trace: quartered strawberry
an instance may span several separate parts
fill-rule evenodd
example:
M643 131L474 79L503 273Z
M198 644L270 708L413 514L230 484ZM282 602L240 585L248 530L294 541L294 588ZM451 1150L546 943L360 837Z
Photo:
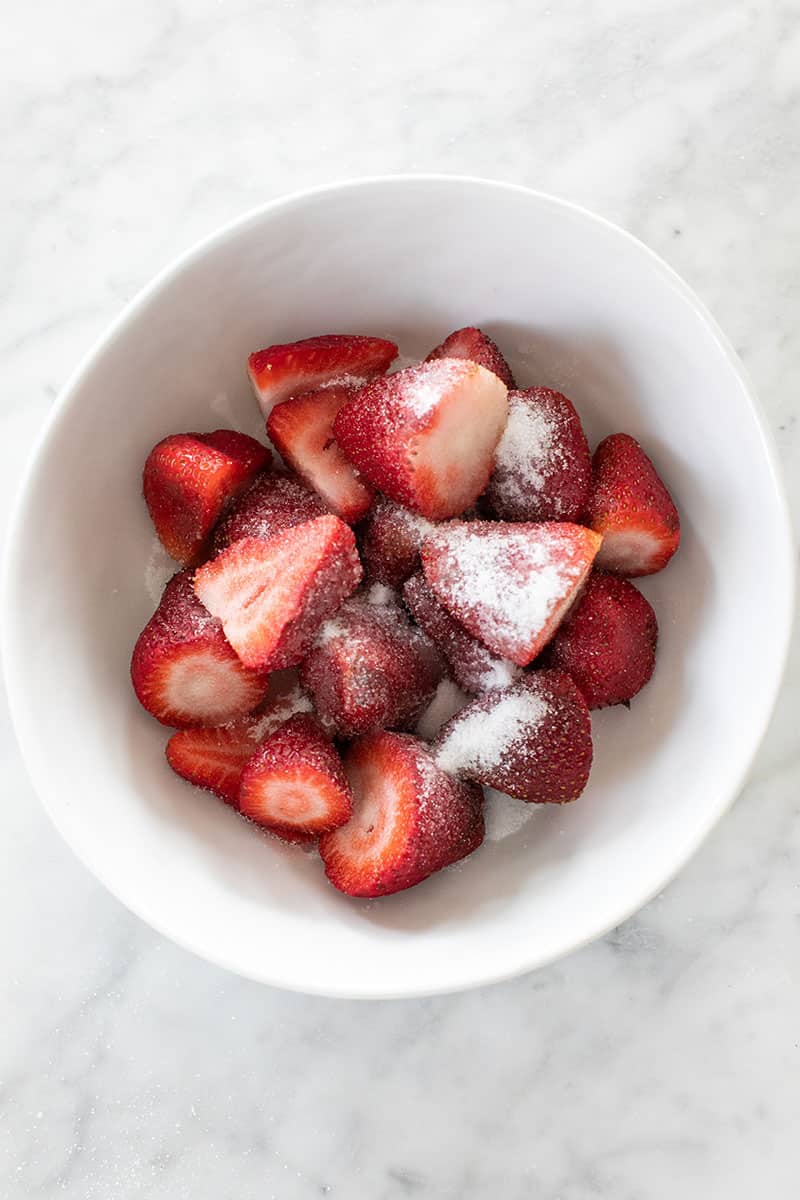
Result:
M494 467L485 495L489 509L494 516L507 521L579 521L590 494L592 472L590 451L578 414L569 399L561 393L542 387L510 392L508 422L497 449Z
M143 492L157 534L168 553L183 565L193 565L202 560L207 552L213 528L227 506L272 459L267 448L248 436L231 430L218 430L209 434L190 433L169 436L158 443L149 454L143 471Z
M423 538L435 529L435 523L379 495L363 522L359 536L362 560L368 578L392 587L397 588L419 568L419 552Z
M512 523L477 521L469 523L455 522L441 526L423 541L421 556L425 578L436 596L457 621L496 655L522 666L528 665L545 646L570 608L590 568L602 540L596 533L572 523Z
M353 533L348 526L331 514L281 531L269 539L245 538L235 542L195 573L195 592L206 609L221 620L225 634L244 665L263 670L275 670L299 663L307 652L321 623L333 613L358 584L362 571Z
M353 814L348 824L320 838L319 849L329 881L339 890L353 896L374 897L401 891L421 882L436 871L468 855L482 843L484 832L481 789L457 781L437 767L426 745L412 736L388 732L375 732L354 743L344 764L353 794Z
M529 673L506 690L482 695L457 713L441 730L432 747L437 765L459 777L468 778L519 799L539 803L564 803L577 799L587 784L593 755L590 714L583 695L568 674L556 669Z
M465 359L444 358L405 369L365 385L340 410L333 425L337 442L368 482L398 503L433 520L462 514L475 500L488 481L497 444L505 426L507 414L506 386L490 371Z
M519 675L520 669L509 660L497 657L484 645L470 634L441 604L420 571L407 580L403 588L403 598L414 619L446 659L453 677L462 689L475 694L506 687Z
M162 723L177 728L217 725L252 711L265 696L267 679L263 671L249 669L241 662L225 636L220 622L208 612L194 594L191 571L183 570L169 581L156 611L138 638L131 660L131 678L136 695L143 707Z
M272 345L249 356L248 373L264 417L268 418L274 405L290 397L331 384L359 386L387 370L397 354L397 346L390 341L372 336L331 334L308 338L293 343Z
M673 500L651 461L634 437L622 433L609 436L598 446L593 458L593 483L584 518L585 523L603 536L603 545L597 559L597 566L622 575L634 577L655 573L666 565L678 548L680 540L680 519Z
M579 599L547 648L547 662L568 672L582 692L590 709L629 702L648 682L654 671L658 630L656 616L650 604L632 583L615 575L597 571L592 573Z
M274 833L293 841L300 837L313 837L341 826L349 819L352 811L352 795L338 753L313 716L306 714L292 717L262 743L243 769L238 798L238 808L243 815Z
M334 439L333 422L342 404L352 396L353 389L331 386L290 398L274 406L267 423L267 433L283 458L322 499L329 510L351 525L367 513L374 494L361 479Z
M430 641L411 624L400 604L373 604L360 595L347 601L321 629L313 647L299 669L301 680L313 698L316 710L345 737L352 737L379 728L404 727L414 720L432 696L443 673L443 663Z
M279 472L264 472L257 477L246 491L234 502L229 511L216 528L212 547L217 551L245 537L270 538L280 531L324 515L328 511L316 493L309 491L294 474Z
M510 390L517 387L509 366L495 342L487 334L475 327L465 327L449 335L442 344L436 347L428 356L426 361L444 358L454 358L467 359L477 363L496 374Z

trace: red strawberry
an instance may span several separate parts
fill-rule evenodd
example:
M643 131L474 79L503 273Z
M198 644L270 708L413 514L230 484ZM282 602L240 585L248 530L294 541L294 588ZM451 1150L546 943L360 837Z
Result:
M183 565L193 565L202 560L207 550L212 530L226 507L272 459L269 450L249 436L230 430L219 430L208 434L189 433L167 437L155 446L146 460L143 475L144 496L158 536L169 554Z
M410 735L376 731L353 744L345 764L353 795L353 816L344 827L320 837L319 849L329 881L339 890L353 896L372 897L390 894L416 885L436 871L468 855L481 844L484 834L481 790L474 786L457 782L437 767L426 745Z
M658 628L655 614L650 604L633 584L612 574L593 572L572 612L559 629L547 650L548 662L568 672L582 692L590 708L598 708L630 701L650 679L654 671Z
M465 691L477 694L506 687L519 675L519 668L509 661L496 656L471 634L442 606L420 571L406 581L403 592L405 602L415 620L448 661L453 678Z
M530 673L507 689L479 697L456 714L441 730L432 747L436 761L443 770L479 782L519 799L532 802L564 803L576 799L587 785L592 759L591 721L585 699L569 675L558 669Z
M263 699L268 682L262 671L248 669L239 659L224 635L222 625L200 603L193 590L191 571L183 570L169 581L156 611L138 638L131 660L131 678L137 697L144 708L163 724L179 728L217 725L249 712Z
M493 472L485 494L492 515L506 521L579 521L589 497L592 473L589 446L576 410L566 396L547 388L539 387L508 393L509 411L508 422L498 447Z
M379 495L368 513L361 530L360 539L362 558L367 576L375 581L397 588L419 568L419 552L423 538L435 529L434 523L421 516L406 509Z
M296 841L298 836L313 837L343 825L352 815L352 795L338 753L313 716L302 714L291 718L266 739L247 763L242 772L238 801L239 812L280 836Z
M397 354L397 346L391 341L371 336L334 334L308 338L294 343L272 345L249 356L248 373L264 417L268 418L274 405L290 397L333 383L357 387L387 370Z
M598 567L633 577L651 574L661 570L677 550L680 540L680 520L672 498L652 463L636 440L627 434L614 434L602 441L593 456L593 486L584 517L585 523L603 535L603 545L597 559Z
M234 543L195 573L195 590L202 604L222 621L224 632L244 664L264 670L275 670L297 664L304 657L321 623L332 615L359 582L362 571L352 530L331 514L281 531L270 539L244 538Z
M571 523L509 523L477 521L444 525L424 540L421 554L425 578L439 600L466 630L499 656L522 666L528 665L545 646L572 604L600 546L601 538L590 530Z
M506 387L495 374L470 361L450 358L411 367L366 385L340 409L333 426L338 443L366 480L395 501L433 520L459 515L473 503L488 481L494 453L507 419Z
M250 487L235 501L230 510L217 527L214 534L213 545L217 551L245 537L270 538L282 530L327 514L327 510L318 496L306 488L292 473L264 472L256 478Z
M425 361L430 361L442 358L468 359L495 373L510 390L517 387L510 368L495 342L486 334L476 327L465 327L449 335L442 344L438 346L430 353Z
M321 716L331 722L342 736L351 737L379 728L405 726L417 716L433 694L443 672L443 665L434 647L409 621L399 604L374 604L360 596L345 603L332 619L322 627L314 646L300 668L301 680L313 697L315 706Z
M333 422L340 408L353 394L353 389L332 386L290 398L274 406L267 423L268 435L284 459L322 499L330 510L348 523L354 523L364 516L372 501L373 493L361 480L334 439Z

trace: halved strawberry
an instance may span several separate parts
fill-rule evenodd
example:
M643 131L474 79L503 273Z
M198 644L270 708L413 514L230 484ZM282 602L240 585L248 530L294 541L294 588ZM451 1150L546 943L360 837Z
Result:
M185 570L175 575L167 584L158 607L136 642L131 661L131 678L137 697L144 708L163 724L178 728L217 725L252 711L264 697L267 685L266 673L244 666L227 640L220 622L205 609L193 592L191 571Z
M592 531L571 523L510 523L477 521L469 523L455 522L442 526L424 540L421 553L425 578L439 600L467 631L498 655L522 666L528 665L545 646L568 611L590 569L602 539Z
M366 513L372 501L373 493L360 478L334 439L333 422L340 408L353 395L353 389L332 386L290 398L274 406L267 423L267 433L284 459L321 498L332 512L348 523L355 523Z
M453 679L466 691L475 694L506 687L520 674L520 668L506 659L497 657L484 645L470 634L441 604L420 571L407 580L403 588L403 598L413 617L448 662Z
M242 814L275 834L295 841L298 835L313 837L341 826L349 819L352 811L352 795L338 753L313 716L302 714L291 718L267 738L246 764L242 772L237 806Z
M250 355L248 362L248 374L265 420L275 405L290 397L334 383L349 386L359 386L387 370L397 354L397 346L391 341L371 336L333 334L313 337L291 343L273 345Z
M203 605L222 621L224 633L245 665L263 670L275 670L297 664L304 657L322 621L331 616L360 581L362 570L352 530L331 514L281 531L270 539L244 538L234 543L195 573L194 589Z
M363 522L359 536L362 559L367 577L396 589L419 568L419 552L423 538L435 529L435 523L379 495Z
M577 799L587 784L593 755L590 714L583 695L568 674L556 669L529 673L509 688L481 696L457 713L441 730L432 747L437 765L459 777L469 778L511 796L530 802L564 803Z
M387 732L375 732L354 743L344 763L353 794L353 816L345 826L320 838L319 849L329 881L339 890L352 896L375 897L397 892L416 885L436 871L468 855L481 844L484 834L481 790L455 780L436 766L428 747L413 736Z
M633 437L622 433L609 436L598 446L593 458L593 483L584 519L589 526L603 535L603 545L597 559L597 566L622 575L634 577L655 573L666 565L678 548L680 540L680 519L672 498L648 456Z
M495 374L468 360L445 358L411 367L367 384L342 406L333 424L337 442L369 483L399 503L433 520L459 515L473 503L488 481L495 451L507 418L506 387Z
M143 471L143 492L157 534L168 553L183 565L193 565L201 561L207 550L213 528L227 506L273 458L268 449L248 436L231 430L218 430L207 434L190 433L169 436L158 443L148 455Z
M494 468L485 495L490 510L494 516L506 521L579 521L590 494L592 470L589 446L578 415L570 400L561 393L542 387L509 392L509 417L497 450Z
M444 358L468 359L495 373L510 390L517 387L510 368L495 342L485 333L476 327L464 327L452 333L428 355L426 361Z
M285 529L327 514L327 509L318 496L312 492L293 474L267 471L259 475L245 492L239 496L215 530L212 547L217 551L245 537L257 537L267 539Z

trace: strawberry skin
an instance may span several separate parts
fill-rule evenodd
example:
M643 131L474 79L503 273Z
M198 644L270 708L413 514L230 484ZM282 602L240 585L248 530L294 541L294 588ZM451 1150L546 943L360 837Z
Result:
M259 475L245 492L238 497L216 528L213 540L213 549L218 551L245 537L270 538L282 530L327 514L327 509L315 492L310 491L291 473L266 471Z
M400 504L432 520L456 516L470 507L488 482L495 450L507 421L507 388L496 375L470 360L443 358L400 371L367 384L342 406L334 422L334 432L339 445L367 482Z
M332 334L313 337L291 343L273 345L250 355L248 362L248 375L265 419L269 417L272 407L291 396L314 390L329 384L338 383L348 386L358 386L387 371L397 354L397 346L389 340L369 336Z
M663 569L677 550L680 542L680 518L671 496L652 463L638 442L631 436L621 433L609 436L597 447L593 459L593 483L584 518L585 523L603 535L603 546L598 556L597 566L625 576L636 577L651 574Z
M365 736L353 745L344 764L353 794L353 814L348 824L320 838L319 849L328 879L338 890L355 897L377 897L410 888L444 867L467 856L481 844L484 834L481 790L456 780L437 767L426 745L412 736L388 732L378 732Z
M353 533L348 526L331 514L281 531L269 539L249 538L238 540L195 573L194 587L200 602L221 621L226 636L244 665L261 670L274 670L298 664L306 654L320 624L333 613L358 584L362 571Z
M368 513L361 528L359 537L362 559L368 578L394 588L399 588L419 567L419 553L423 538L435 529L435 523L379 495Z
M231 430L218 430L208 434L189 433L169 436L158 443L148 455L143 472L143 494L156 531L167 552L183 565L195 565L205 556L213 529L224 510L261 470L270 465L271 455L268 449L248 436Z
M509 389L516 389L516 383L510 368L495 342L486 334L476 327L464 327L451 334L427 356L426 362L442 358L463 358L475 362L496 374Z
M194 594L191 571L183 570L169 581L156 611L138 638L131 660L131 677L135 693L143 707L163 724L177 728L218 725L252 711L264 697L267 684L266 674L243 665L227 640L219 621L209 614Z

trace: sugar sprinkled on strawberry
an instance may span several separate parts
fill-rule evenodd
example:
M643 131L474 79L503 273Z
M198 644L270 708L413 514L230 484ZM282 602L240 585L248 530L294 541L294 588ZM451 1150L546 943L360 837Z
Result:
M307 488L294 474L283 472L264 472L256 478L252 484L235 502L215 530L213 544L216 551L223 549L234 542L246 537L270 538L282 530L326 514L328 510L318 495Z
M397 588L419 568L419 552L423 539L436 528L435 523L379 495L365 518L359 536L362 557L367 577Z

